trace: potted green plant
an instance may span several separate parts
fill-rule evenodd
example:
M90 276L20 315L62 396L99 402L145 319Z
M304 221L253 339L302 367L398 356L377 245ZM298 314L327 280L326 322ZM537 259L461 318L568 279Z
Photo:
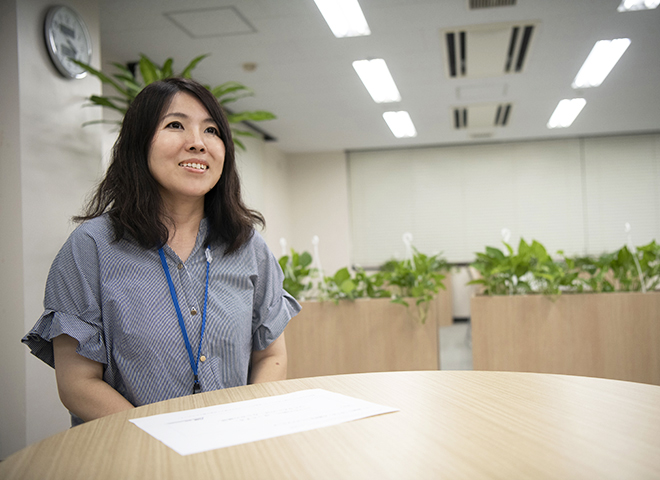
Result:
M521 238L517 253L508 243L504 242L508 255L495 247L486 247L485 253L476 252L477 260L470 265L480 273L481 277L468 283L483 286L483 295L515 295L539 293L553 298L565 291L572 289L578 280L579 273L569 258L558 261L553 259L542 244L535 240L530 244Z
M341 300L355 300L359 298L385 298L391 295L383 286L385 281L383 275L377 273L369 275L364 269L358 267L352 276L347 266L338 270L334 275L325 277L323 282L319 297L320 300L328 300L332 301L336 304Z
M421 324L425 323L431 303L441 289L447 290L443 282L449 269L447 262L439 254L433 255L423 254L413 247L413 253L412 258L400 261L391 260L381 267L384 282L392 293L392 302L397 303L410 308L409 299L413 299L415 306L412 315Z
M568 257L559 252L556 259L551 258L539 242L521 242L516 253L508 244L505 251L490 247L477 255L477 260L472 265L482 277L472 283L482 285L483 294L473 297L471 304L473 363L476 370L502 370L581 375L660 384L660 292L653 291L660 282L660 249L655 241L637 248L623 247L617 251L594 257Z
M306 256L304 263L300 260L303 254L290 254L279 259L286 276L297 278L297 286L288 290L299 298L303 307L301 313L292 319L286 331L290 378L335 374L383 371L439 369L438 325L452 323L450 296L445 292L440 296L446 263L439 255L428 256L414 250L413 261L391 261L381 270L371 274L358 267L352 274L348 267L341 268L334 275L313 279L315 272L310 268L311 258ZM300 264L299 274L294 276L296 264Z
M89 97L90 104L107 108L117 112L123 117L128 107L138 93L147 85L155 81L175 76L186 78L191 78L192 72L202 60L210 55L206 54L195 57L181 72L176 73L173 69L173 59L169 58L161 65L156 64L142 53L135 69L116 62L112 64L117 71L111 74L107 74L77 60L71 60L99 79L103 83L109 85L117 92L115 96L105 96L93 95ZM226 108L227 104L234 102L247 96L251 96L255 93L244 85L234 81L230 81L214 87L206 86L225 108L232 131L235 145L244 150L246 146L236 137L243 136L255 136L252 132L236 127L242 122L248 121L253 122L269 120L276 118L271 112L263 111L250 111L232 112ZM100 120L88 122L84 125L98 123L121 123L121 121L111 121Z
M332 301L336 304L341 300L355 300L359 298L390 298L392 302L411 309L410 301L414 302L415 308L411 310L411 316L421 324L425 323L431 303L441 289L446 290L443 280L449 268L447 263L440 254L430 255L423 254L413 247L411 258L406 260L389 260L376 273L368 274L363 268L357 267L353 276L347 267L341 268L333 276L326 276L320 281L317 290L310 295L306 295L312 290L312 276L315 272L309 267L312 262L312 257L308 252L298 253L291 249L291 255L281 256L279 262L285 274L284 288L297 299L313 299L323 301Z

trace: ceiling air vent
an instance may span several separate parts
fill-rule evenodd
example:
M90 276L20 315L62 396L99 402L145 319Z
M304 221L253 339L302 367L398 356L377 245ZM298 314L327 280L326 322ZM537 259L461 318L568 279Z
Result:
M536 26L536 22L526 22L522 24L516 23L480 25L452 29L443 31L446 56L446 73L451 78L473 78L492 77L522 72L529 57L529 51Z
M455 130L460 130L464 129L475 130L491 129L494 127L504 127L508 125L511 115L512 107L512 103L485 103L481 104L474 104L467 106L452 108L452 122Z
M508 120L510 115L511 108L511 104L501 104L497 106L497 109L494 122L495 126L505 126L508 124Z
M453 110L454 128L457 130L467 128L467 108L454 108Z
M534 29L534 25L527 25L523 27L512 27L505 69L505 73L510 73L512 68L517 72L521 72Z
M516 6L516 0L469 0L468 5L470 10L499 7L510 6Z

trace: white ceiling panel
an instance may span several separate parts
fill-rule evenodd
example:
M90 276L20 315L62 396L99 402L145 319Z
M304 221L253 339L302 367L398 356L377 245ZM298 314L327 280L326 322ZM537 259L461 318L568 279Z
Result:
M236 7L230 6L228 7L205 8L172 12L165 12L164 15L193 39L209 37L217 37L231 35L256 33L256 31L239 11Z

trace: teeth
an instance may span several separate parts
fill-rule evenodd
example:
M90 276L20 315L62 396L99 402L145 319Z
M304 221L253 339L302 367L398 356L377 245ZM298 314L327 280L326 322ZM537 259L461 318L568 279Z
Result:
M200 170L206 170L208 167L206 165L197 163L189 162L183 162L179 164L180 166L185 167L192 168Z

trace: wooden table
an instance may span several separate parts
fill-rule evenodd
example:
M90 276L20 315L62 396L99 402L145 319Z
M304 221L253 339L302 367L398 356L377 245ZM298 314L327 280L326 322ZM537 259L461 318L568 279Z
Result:
M291 479L371 479L479 478L630 479L660 478L660 386L592 378L531 373L426 371L359 374L300 379L241 387L170 400L106 417L63 432L19 451L0 464L0 479L222 479ZM182 457L128 421L132 418L292 392L311 388L321 388L401 409L397 412L330 427Z

